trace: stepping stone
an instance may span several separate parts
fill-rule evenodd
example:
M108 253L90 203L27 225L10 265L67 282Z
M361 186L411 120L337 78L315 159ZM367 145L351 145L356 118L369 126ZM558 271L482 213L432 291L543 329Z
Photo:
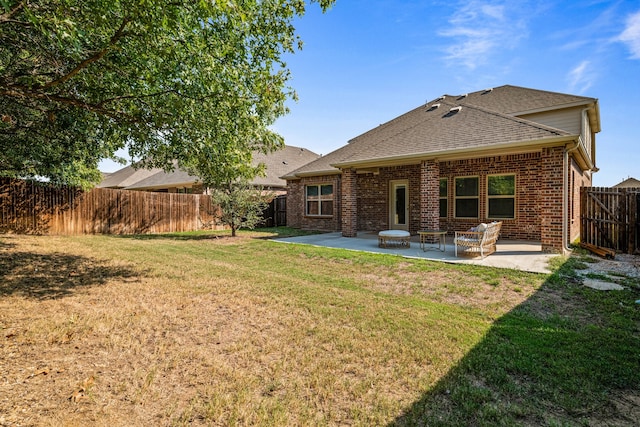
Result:
M603 281L585 278L583 284L587 287L598 290L605 290L603 291L612 290L624 290L625 288L619 284Z

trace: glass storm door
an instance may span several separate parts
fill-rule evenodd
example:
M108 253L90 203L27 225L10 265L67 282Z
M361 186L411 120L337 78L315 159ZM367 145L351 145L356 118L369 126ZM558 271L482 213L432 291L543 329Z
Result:
M392 181L390 191L390 228L393 229L408 230L408 223L409 219L408 210L408 181L405 180L401 181Z

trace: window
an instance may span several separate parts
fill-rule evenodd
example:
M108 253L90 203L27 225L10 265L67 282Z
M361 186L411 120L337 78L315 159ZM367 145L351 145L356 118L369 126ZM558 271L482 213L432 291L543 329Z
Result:
M329 216L333 215L333 204L334 200L333 193L333 184L324 184L322 185L312 185L306 186L306 215L311 216Z
M479 206L478 187L479 181L478 177L463 177L459 178L455 178L455 218L478 218Z
M493 219L515 219L515 175L492 175L488 177L487 185L488 199L488 210L487 217Z
M439 216L446 219L448 211L448 178L441 178L439 182Z

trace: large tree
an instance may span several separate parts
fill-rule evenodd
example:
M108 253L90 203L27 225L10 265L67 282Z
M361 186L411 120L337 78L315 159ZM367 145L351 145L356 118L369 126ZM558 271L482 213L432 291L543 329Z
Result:
M267 128L280 116L286 113L286 99L296 96L288 86L289 72L282 56L301 46L293 25L294 18L305 13L305 0L0 0L0 174L7 176L45 176L55 182L86 185L98 179L97 163L123 148L148 166L170 167L172 160L195 167L204 160L209 174L246 160L253 150L269 151L282 145L282 138ZM315 0L325 10L335 0Z

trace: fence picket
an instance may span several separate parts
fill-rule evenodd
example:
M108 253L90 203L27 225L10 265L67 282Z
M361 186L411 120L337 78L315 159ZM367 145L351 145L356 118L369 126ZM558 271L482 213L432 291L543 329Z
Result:
M38 182L0 178L0 232L8 232L38 234L127 234L176 232L223 228L219 221L220 209L214 206L210 196L204 195L141 192L99 188L84 192L77 188L55 186Z
M581 192L581 242L632 254L640 251L640 245L638 241L640 233L639 208L640 188L616 188L594 187L582 187Z

